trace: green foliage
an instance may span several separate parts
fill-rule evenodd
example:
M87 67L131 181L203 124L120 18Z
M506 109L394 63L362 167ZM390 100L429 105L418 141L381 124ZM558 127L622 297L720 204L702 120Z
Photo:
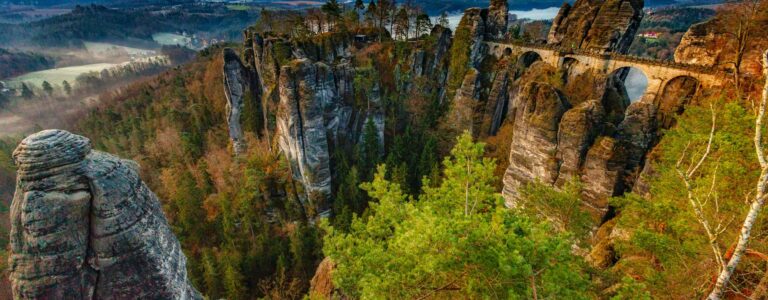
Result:
M325 239L324 252L338 265L332 280L346 296L363 299L436 297L441 298L497 298L520 299L531 298L535 286L538 296L543 298L556 297L570 299L590 298L581 262L571 252L570 240L565 236L553 234L549 225L534 222L503 207L500 195L494 192L492 172L495 166L492 160L482 158L483 144L474 144L468 133L460 137L451 157L444 160L445 169L442 184L433 188L426 188L418 201L408 197L398 184L386 180L386 168L380 166L373 182L361 185L376 202L372 203L368 217L355 217L350 233L343 233L332 227L325 227L329 232Z
M62 86L64 90L66 95L68 96L72 94L72 87L68 81L64 80L62 83Z
M548 185L537 182L529 184L522 188L519 208L521 212L529 216L536 216L551 220L561 232L569 232L573 233L582 241L587 238L595 222L590 216L582 205L581 196L582 186L578 178L573 178L567 182L563 188L558 190Z
M44 92L49 96L51 96L53 93L53 88L51 84L47 81L43 81L42 85L41 86Z
M612 205L618 208L618 227L631 233L628 239L616 243L617 256L633 256L648 257L648 261L636 260L629 272L642 275L652 295L656 296L663 295L675 298L697 297L708 292L706 287L699 284L702 280L712 278L717 269L704 229L697 220L689 203L685 186L675 167L680 160L683 170L696 163L703 153L707 142L711 125L710 109L692 105L680 116L676 127L666 132L654 154L651 167L653 172L646 179L650 187L649 195L643 197L632 194L612 200ZM739 231L739 221L730 222L726 220L741 220L747 207L744 203L745 195L749 195L759 174L752 141L753 115L735 102L715 102L714 106L717 119L711 154L692 178L693 195L706 200L703 213L713 227L722 222L723 232L718 241L723 249L729 248L727 242L735 240ZM759 250L765 246L762 240L758 239L749 245ZM698 286L695 290L680 290L679 286ZM689 274L701 274L696 277Z
M623 277L615 296L611 297L611 300L648 300L652 299L650 294L647 290L646 285L638 282L631 277L626 276Z
M450 99L453 94L461 85L465 75L469 69L470 65L470 60L472 37L471 38L470 24L465 23L466 19L464 17L458 26L454 35L453 42L450 51L450 63L448 73L450 75L447 82L447 92Z
M372 118L369 118L365 125L363 133L363 139L358 151L360 158L359 165L364 178L371 179L376 166L379 162L381 157L379 135L378 131L374 123Z
M28 100L35 96L31 89L30 88L27 84L28 83L22 83L21 94L21 95L23 98Z

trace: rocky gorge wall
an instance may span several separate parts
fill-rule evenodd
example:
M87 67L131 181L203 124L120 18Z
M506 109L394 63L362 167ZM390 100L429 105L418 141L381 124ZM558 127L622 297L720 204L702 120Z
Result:
M303 187L302 198L318 213L327 214L330 206L336 173L332 161L334 151L350 152L353 147L362 141L364 127L368 122L373 123L383 155L385 140L385 121L383 100L385 93L391 97L394 91L384 91L379 80L380 76L394 76L397 83L395 89L400 93L405 94L414 89L416 78L428 77L438 83L446 80L445 60L451 41L451 31L436 25L430 34L434 43L431 49L418 48L408 55L407 73L395 70L393 74L376 74L370 67L361 65L355 55L363 49L371 46L375 36L368 36L362 41L356 41L351 33L333 32L323 33L307 39L299 39L245 31L245 49L242 55L242 64L231 56L232 50L225 51L225 82L240 82L244 78L249 78L245 86L259 94L252 106L260 106L265 125L262 129L268 137L273 134L279 148L290 164L294 179ZM237 105L230 106L230 137L235 147L243 134L237 129L238 116ZM228 99L239 99L239 88L232 88L228 85L225 89ZM431 90L425 92L443 95L445 90Z

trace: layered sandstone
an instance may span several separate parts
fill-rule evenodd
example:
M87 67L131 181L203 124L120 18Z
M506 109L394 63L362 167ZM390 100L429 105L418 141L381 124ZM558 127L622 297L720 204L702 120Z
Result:
M578 0L572 5L564 3L555 19L548 35L548 44L569 48L583 49L604 52L611 52L626 53L630 46L642 19L644 0Z
M231 48L226 48L223 53L224 59L224 93L227 100L227 118L229 135L232 143L235 155L239 155L245 151L245 146L244 135L241 122L241 114L242 114L247 86L247 77L245 69L238 55Z
M10 276L14 297L20 299L114 299L137 298L172 299L203 299L187 279L186 259L164 216L158 199L139 178L137 163L92 150L88 139L62 130L46 130L30 136L23 140L13 154L18 170L17 186L11 209Z

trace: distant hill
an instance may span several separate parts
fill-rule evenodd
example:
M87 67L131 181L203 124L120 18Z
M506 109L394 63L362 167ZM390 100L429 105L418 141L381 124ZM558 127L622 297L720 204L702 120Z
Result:
M16 46L27 47L83 48L83 41L101 41L134 46L149 47L159 46L152 40L153 33L185 31L192 33L205 32L224 39L239 38L240 29L255 22L259 11L239 11L227 9L223 4L191 4L169 7L161 10L156 8L134 9L115 9L100 5L78 5L69 13L34 22L22 24L0 24L0 44L10 47Z

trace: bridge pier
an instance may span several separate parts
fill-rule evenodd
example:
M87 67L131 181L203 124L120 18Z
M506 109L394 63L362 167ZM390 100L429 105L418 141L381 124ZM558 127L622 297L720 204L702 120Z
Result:
M658 96L662 93L662 89L664 86L665 81L659 78L655 77L648 78L648 84L645 92L639 100L641 102L651 103L655 103Z

